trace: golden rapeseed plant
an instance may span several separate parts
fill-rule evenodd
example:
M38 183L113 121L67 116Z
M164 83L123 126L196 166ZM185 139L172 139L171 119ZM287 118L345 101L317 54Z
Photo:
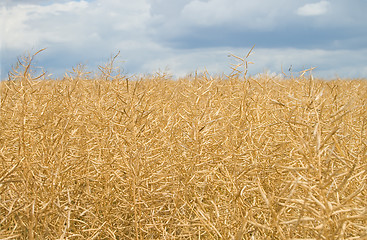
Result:
M47 79L44 75L33 77L30 70L32 58L27 58L7 81L0 82L0 239L273 239L366 239L367 232L367 80L321 80L303 75L297 78L283 79L264 75L258 78L244 77L214 77L204 74L174 80L165 74L128 78L122 74L112 75L112 65L101 66L102 77L91 77L77 68L61 80Z

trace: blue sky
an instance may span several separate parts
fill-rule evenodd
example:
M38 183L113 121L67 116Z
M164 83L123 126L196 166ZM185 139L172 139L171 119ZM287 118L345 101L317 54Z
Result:
M312 72L315 76L327 78L367 78L367 18L365 12L367 8L367 1L363 0L320 0L279 0L275 1L265 0L103 0L74 1L67 0L3 0L0 4L0 16L1 78L5 78L11 66L16 63L17 58L28 52L32 53L42 48L48 48L36 58L36 64L57 78L79 64L83 64L92 70L97 70L97 66L107 62L110 57L120 51L118 62L124 69L126 74L151 73L158 71L166 71L176 76L183 76L190 73L207 69L211 73L227 73L233 60L227 57L230 53L243 57L255 43L256 46L249 60L255 63L249 66L249 73L254 74L267 72L279 74L282 67L286 72L291 64L294 72L313 67L318 67Z

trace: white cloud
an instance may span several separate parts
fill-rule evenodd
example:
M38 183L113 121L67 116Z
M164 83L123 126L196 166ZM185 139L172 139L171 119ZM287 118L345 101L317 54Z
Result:
M91 2L83 1L72 1L61 3L55 3L47 5L22 4L16 5L2 11L6 16L5 24L6 28L6 36L3 40L6 45L12 49L26 49L40 46L41 48L54 43L61 44L69 44L69 46L89 44L96 41L104 41L109 42L108 36L103 36L110 34L127 38L135 37L143 31L146 26L146 22L149 18L149 5L143 0L131 1L127 0L123 1L101 0ZM130 32L130 34L123 34L123 32Z
M88 3L84 1L76 2L71 1L63 4L57 3L43 6L30 4L16 5L5 10L4 15L6 16L5 25L6 34L3 40L7 47L14 49L20 49L37 47L37 45L50 41L53 42L70 42L74 40L73 36L68 34L77 25L75 22L71 22L68 18L73 18L85 11L88 6Z
M303 16L315 16L322 15L326 13L330 4L329 1L324 1L324 0L317 3L307 4L297 9L297 14Z
M141 72L152 73L163 69L167 69L171 74L177 77L181 77L196 71L201 72L207 70L212 73L221 73L224 69L225 71L228 65L229 67L227 56L229 52L228 49L222 48L209 48L205 49L199 49L187 51L188 50L162 49L158 54L154 54L147 56L147 60L141 68Z
M147 28L150 17L149 4L144 0L123 0L119 1L111 0L103 0L83 1L73 1L61 2L44 5L28 4L15 4L6 8L1 8L0 17L5 20L1 22L2 30L1 34L2 42L1 49L2 66L3 72L9 71L11 65L15 63L17 56L34 52L42 48L48 49L36 58L41 59L47 59L46 63L38 63L62 75L63 69L69 69L79 63L84 63L93 67L105 60L113 53L125 50L130 54L135 51L134 55L138 55L144 44L152 44L147 35ZM121 55L124 60L131 59L123 51ZM144 61L143 57L140 61Z
M367 50L334 50L312 49L280 48L273 48L271 49L255 47L248 60L254 63L248 66L249 73L251 76L261 73L269 72L277 74L282 74L282 68L285 73L290 75L288 69L292 64L292 74L297 77L300 71L314 67L313 75L317 77L329 78L333 78L337 76L353 78L367 76L366 67L362 64L367 61ZM159 49L154 53L147 53L142 55L146 60L144 64L140 67L139 72L150 73L163 69L168 69L170 73L177 77L184 76L195 71L202 72L206 70L211 74L215 74L230 73L230 63L237 63L235 59L227 57L229 53L242 57L248 53L249 48L225 48L204 48L187 51L185 50ZM345 58L345 56L354 56L359 56L356 64L350 64Z

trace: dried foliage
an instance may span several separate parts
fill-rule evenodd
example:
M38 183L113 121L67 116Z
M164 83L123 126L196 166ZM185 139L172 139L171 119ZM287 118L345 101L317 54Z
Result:
M264 76L257 78L211 78L206 74L173 80L163 74L129 79L120 74L112 75L112 66L107 65L100 70L107 75L94 80L77 69L62 80L33 79L27 68L0 84L0 238L5 239L268 239L361 239L367 237L367 82L363 80L344 80L324 81L303 76L293 79L280 79Z

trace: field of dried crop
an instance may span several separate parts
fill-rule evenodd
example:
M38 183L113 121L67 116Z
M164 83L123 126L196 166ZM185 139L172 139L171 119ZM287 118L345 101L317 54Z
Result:
M0 239L272 239L367 239L367 80L344 80L324 81L304 76L292 79L281 79L264 76L256 78L212 78L206 74L174 80L163 74L135 78L93 79L79 75L67 76L62 80L32 80L26 69L23 75L12 75L11 79L0 84Z

